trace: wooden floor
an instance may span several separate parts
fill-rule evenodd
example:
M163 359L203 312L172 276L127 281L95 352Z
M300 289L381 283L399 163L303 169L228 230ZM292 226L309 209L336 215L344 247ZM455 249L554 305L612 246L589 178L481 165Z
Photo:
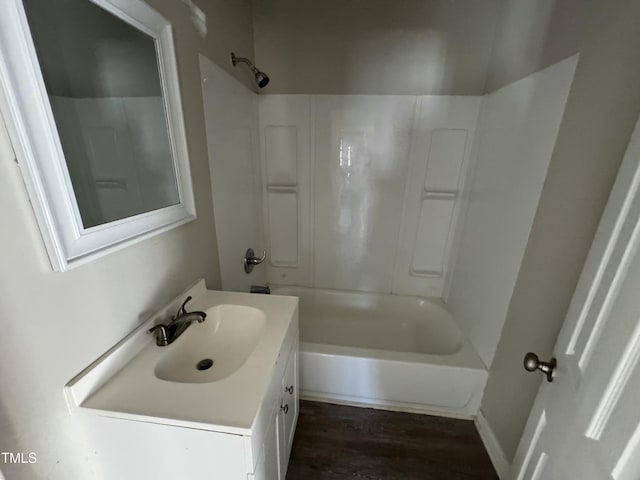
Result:
M340 480L344 479L389 480L453 480L469 479L497 480L497 476L480 439L473 422L423 415L376 410L305 401L301 401L299 418L286 480Z

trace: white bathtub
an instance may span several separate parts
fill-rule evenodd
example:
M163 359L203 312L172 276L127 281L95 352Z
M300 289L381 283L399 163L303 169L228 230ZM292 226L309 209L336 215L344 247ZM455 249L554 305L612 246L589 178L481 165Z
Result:
M477 413L487 377L487 371L473 348L462 334L443 303L438 300L406 296L325 290L297 287L283 287L273 286L273 294L298 296L300 300L300 371L301 393L304 398L351 404L360 404L393 410L416 411L471 419Z

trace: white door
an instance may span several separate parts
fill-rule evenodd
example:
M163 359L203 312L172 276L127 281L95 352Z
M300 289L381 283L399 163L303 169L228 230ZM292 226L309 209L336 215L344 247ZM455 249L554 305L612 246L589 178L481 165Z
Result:
M513 463L509 478L516 480L565 480L569 479L592 480L635 480L640 479L640 319L640 194L640 120L632 137L555 348L557 367L555 379L550 383L544 382L539 391Z

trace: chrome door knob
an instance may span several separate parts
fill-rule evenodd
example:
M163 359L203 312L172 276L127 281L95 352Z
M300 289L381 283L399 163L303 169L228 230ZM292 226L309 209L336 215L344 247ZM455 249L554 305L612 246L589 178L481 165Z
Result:
M555 358L553 358L548 362L540 361L538 356L532 352L528 352L524 358L524 367L526 371L533 372L538 370L545 374L548 382L552 382L555 377L557 362Z

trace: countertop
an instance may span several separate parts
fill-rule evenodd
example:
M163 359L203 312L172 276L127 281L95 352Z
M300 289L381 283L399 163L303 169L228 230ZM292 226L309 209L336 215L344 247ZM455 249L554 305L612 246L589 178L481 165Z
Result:
M211 383L182 383L163 380L155 376L154 369L161 356L176 343L198 333L199 324L192 324L174 344L163 347L156 346L154 337L145 332L160 316L152 317L66 385L67 400L79 409L99 415L202 429L241 435L251 435L253 424L265 395L285 338L291 326L297 329L298 311L298 298L291 297L205 290L201 282L174 300L174 305L188 293L194 297L188 306L190 310L206 310L216 305L235 304L258 308L266 313L267 324L258 343L242 367L228 377ZM165 310L170 311L170 305Z

